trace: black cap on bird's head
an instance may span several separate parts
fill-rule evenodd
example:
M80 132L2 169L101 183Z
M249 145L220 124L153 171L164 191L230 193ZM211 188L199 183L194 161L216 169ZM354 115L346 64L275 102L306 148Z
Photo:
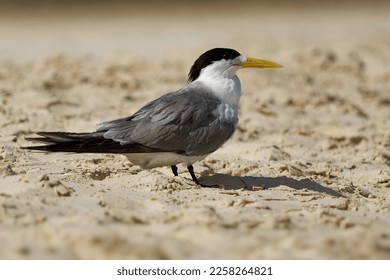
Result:
M238 51L232 49L226 48L214 48L204 53L196 60L191 68L189 73L188 76L188 81L190 82L195 80L200 76L201 70L216 61L222 60L223 59L227 60L229 59L233 59L241 55Z
M234 64L230 66L237 66L245 68L277 68L284 67L277 63L265 60L243 56L237 51L233 49L225 48L214 48L204 53L196 60L192 66L188 75L188 81L191 82L196 80L200 76L202 69L210 65L214 62L224 60L235 60Z

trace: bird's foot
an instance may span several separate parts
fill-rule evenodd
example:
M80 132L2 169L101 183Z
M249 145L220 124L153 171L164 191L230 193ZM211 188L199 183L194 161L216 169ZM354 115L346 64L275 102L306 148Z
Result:
M178 176L178 169L176 165L172 165L171 168L174 175L174 176Z
M193 166L192 165L188 165L190 166L187 166L189 172L191 176L193 182L198 186L206 188L221 188L221 186L219 185L208 185L201 183L197 177L196 176L194 172ZM174 175L174 176L178 176L178 169L176 165L172 165L171 168Z
M206 185L200 182L198 178L196 176L194 172L193 166L191 165L187 166L187 167L193 181L199 186L205 188L219 188L222 186L216 185Z

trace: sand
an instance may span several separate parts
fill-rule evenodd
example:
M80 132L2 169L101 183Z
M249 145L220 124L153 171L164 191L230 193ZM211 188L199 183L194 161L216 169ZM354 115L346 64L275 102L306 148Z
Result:
M230 9L213 19L208 12L201 18L187 9L173 19L153 11L150 17L127 17L125 11L118 17L106 16L75 17L71 22L65 17L50 17L51 24L33 17L24 17L24 24L11 17L0 19L9 23L7 30L2 29L3 50L0 65L0 259L390 259L390 24L386 10L376 6L354 9L311 9L300 12L291 8L278 12L268 6L265 13L261 5L252 4L243 18ZM193 166L205 188L194 184L185 168L179 166L179 177L173 177L168 166L144 171L119 155L86 155L37 153L20 149L36 131L93 131L100 122L130 115L147 102L184 85L190 65L203 51L216 46L233 47L245 55L272 60L283 64L286 68L269 70L247 69L238 72L243 88L240 110L240 122L236 133L222 148ZM37 46L26 34L33 30ZM25 44L26 52L21 53L21 44ZM46 48L39 47L44 37ZM155 32L160 23L162 32ZM106 44L96 44L97 38ZM220 32L222 27L231 32Z

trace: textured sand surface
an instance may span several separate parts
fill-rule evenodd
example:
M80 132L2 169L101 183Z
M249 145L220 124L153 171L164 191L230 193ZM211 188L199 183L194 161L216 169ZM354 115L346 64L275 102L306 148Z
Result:
M113 18L108 28L101 30L99 21L76 18L72 24L80 26L74 34L59 19L50 27L36 19L36 27L47 28L47 42L54 39L52 48L36 55L31 41L31 55L18 59L10 47L0 66L0 259L110 259L114 258L169 259L251 259L260 258L283 259L390 259L390 23L387 14L381 9L345 11L313 11L300 14L276 12L259 17L262 8L255 6L247 16L241 18L231 12L218 14L218 21L205 15L194 28L190 23L197 18L187 11L176 19L153 16L154 24L148 27L140 16L137 32L133 34L130 27L138 18ZM280 70L245 69L238 72L243 88L240 110L240 122L236 134L219 150L193 167L203 183L220 187L202 188L193 184L185 168L179 168L179 177L173 177L169 168L142 170L121 156L99 155L46 154L23 151L19 147L30 144L24 139L37 131L93 131L99 122L131 115L142 105L164 93L178 89L186 83L186 74L199 53L216 46L234 47L245 55L276 61L286 66ZM12 25L12 18L4 19L9 21L9 46L13 41L20 49L18 38L28 47L28 38L17 36L29 31L29 26ZM95 21L101 33L99 39L111 41L102 47L97 44L95 54L79 52L78 46L93 47L96 32L87 32ZM50 32L56 34L62 29L69 34L69 48L57 49L54 41L63 46ZM122 43L130 45L133 39L152 43L127 52ZM120 29L124 26L130 28L128 39L111 34L111 30ZM147 57L160 42L166 51ZM149 33L162 22L164 33ZM231 32L220 34L221 27L225 27ZM72 40L78 36L84 36L81 42Z

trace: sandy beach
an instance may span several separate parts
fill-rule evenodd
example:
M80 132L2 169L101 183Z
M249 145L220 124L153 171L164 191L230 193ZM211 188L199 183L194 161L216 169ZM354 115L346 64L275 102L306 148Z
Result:
M168 15L164 10L147 6L115 6L108 9L98 8L89 14L71 7L57 14L53 8L2 11L0 19L0 203L0 259L390 259L390 31L389 8L379 1L377 5L331 5L305 7L248 2L237 8L231 3L223 11L216 5L209 9L189 4L168 7L174 16ZM214 47L234 48L244 55L275 61L286 67L282 69L243 69L238 72L243 90L240 106L240 121L236 134L220 149L193 167L205 188L192 182L185 167L179 167L179 177L174 177L169 167L143 170L120 155L88 154L50 154L27 151L19 147L33 144L24 139L39 131L91 132L101 122L130 115L146 103L186 84L188 72L194 60L203 52Z

